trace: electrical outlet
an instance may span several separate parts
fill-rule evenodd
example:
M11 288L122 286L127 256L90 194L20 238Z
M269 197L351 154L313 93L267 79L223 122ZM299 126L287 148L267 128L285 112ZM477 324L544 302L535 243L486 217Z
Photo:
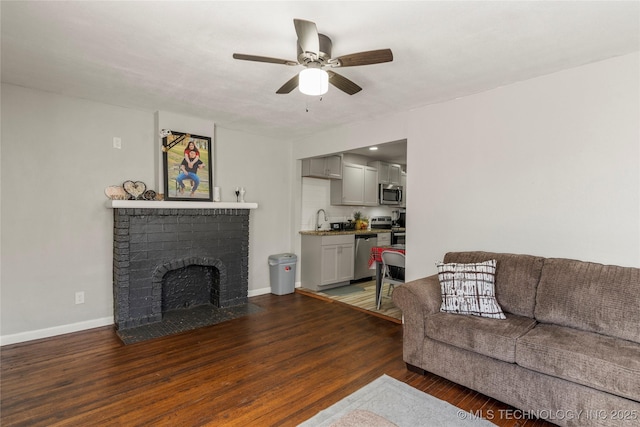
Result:
M75 304L84 304L85 300L85 295L83 291L79 291L75 293Z
M113 148L120 149L122 148L122 141L120 137L113 137Z

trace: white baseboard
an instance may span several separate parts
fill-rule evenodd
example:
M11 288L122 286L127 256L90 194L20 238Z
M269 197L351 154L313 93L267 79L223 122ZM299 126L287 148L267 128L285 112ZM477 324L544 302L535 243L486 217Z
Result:
M90 329L114 324L114 318L112 317L107 317L80 322L76 323L20 333L0 336L0 346L19 343L39 339Z
M31 331L8 335L0 336L0 346L30 341L85 330L114 324L114 317L104 317L106 318L97 319L71 324ZM256 296L271 293L271 287L262 288L248 291L248 297ZM295 286L300 288L300 281Z
M248 297L250 297L267 294L271 292L271 288L269 287L264 288L251 290L248 291Z
M270 287L266 287L266 288L257 289L248 291L248 297L250 297L267 294L271 293L271 289ZM296 282L295 287L297 288L301 287L301 282Z

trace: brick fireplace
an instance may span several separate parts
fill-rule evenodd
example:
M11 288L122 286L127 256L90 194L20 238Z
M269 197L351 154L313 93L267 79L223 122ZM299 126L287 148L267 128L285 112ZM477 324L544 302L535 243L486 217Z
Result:
M163 311L206 304L222 308L248 304L248 269L249 209L175 208L118 208L113 201L114 215L113 245L114 249L113 266L114 318L118 331L162 321ZM168 202L145 202L162 205Z

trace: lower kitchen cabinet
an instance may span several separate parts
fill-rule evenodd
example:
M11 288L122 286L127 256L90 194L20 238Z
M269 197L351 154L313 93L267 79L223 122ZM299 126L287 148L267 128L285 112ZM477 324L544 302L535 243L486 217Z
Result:
M354 276L354 234L345 235L325 236L302 235L301 256L301 276L302 286L308 289L319 291L348 284Z

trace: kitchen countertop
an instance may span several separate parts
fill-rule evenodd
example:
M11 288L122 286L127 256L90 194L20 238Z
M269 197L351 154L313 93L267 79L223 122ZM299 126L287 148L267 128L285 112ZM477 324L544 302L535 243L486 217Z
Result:
M389 229L360 230L342 230L338 231L326 230L303 230L299 231L300 234L305 235L321 236L340 235L351 235L349 234L358 235L367 234L390 233L393 231L398 232L404 232L406 228L394 228L393 230Z

